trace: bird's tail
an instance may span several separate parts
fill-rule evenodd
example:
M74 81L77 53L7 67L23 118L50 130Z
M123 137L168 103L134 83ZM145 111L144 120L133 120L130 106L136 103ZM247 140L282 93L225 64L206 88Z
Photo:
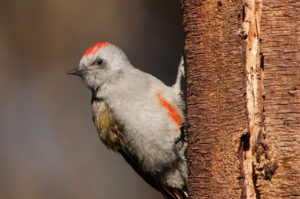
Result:
M186 56L182 55L178 68L178 71L176 81L174 85L172 86L177 93L180 94L181 92L181 83L182 77L186 76L185 75L185 71L184 64L185 57Z
M179 189L165 186L162 186L162 190L161 191L165 198L166 199L187 199L188 197L187 192L184 190Z

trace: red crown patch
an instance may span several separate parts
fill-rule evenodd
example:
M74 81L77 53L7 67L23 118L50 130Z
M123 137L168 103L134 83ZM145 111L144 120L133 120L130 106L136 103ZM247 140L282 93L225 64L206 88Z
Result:
M98 43L88 49L87 50L83 55L82 57L89 56L87 55L94 54L104 46L105 46L109 43L107 42L102 42L102 41Z

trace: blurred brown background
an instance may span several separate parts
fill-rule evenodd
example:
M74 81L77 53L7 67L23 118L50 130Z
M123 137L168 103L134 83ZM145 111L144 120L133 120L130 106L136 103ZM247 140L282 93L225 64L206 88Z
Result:
M161 1L147 0L85 0L25 0L1 0L0 9L0 199L104 199L115 199L119 198L130 199L162 199L161 195L148 186L125 162L121 156L110 151L101 143L92 122L90 106L90 92L77 77L66 75L66 71L71 68L76 67L82 55L87 48L99 41L108 41L121 47L126 53L134 66L154 75L169 85L175 81L177 66L183 47L183 31L181 25L181 19L178 1L170 0Z

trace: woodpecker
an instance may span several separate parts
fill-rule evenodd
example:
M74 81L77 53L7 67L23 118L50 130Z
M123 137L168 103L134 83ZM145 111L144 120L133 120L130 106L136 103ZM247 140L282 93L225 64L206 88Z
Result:
M185 105L181 95L181 87L180 82L184 74L183 57L180 62L176 82L172 87L166 86L164 83L153 76L142 71L132 66L123 51L116 46L107 42L99 42L87 50L83 55L80 62L79 67L68 71L68 74L80 76L84 81L92 93L92 101L91 101L93 121L100 137L101 141L110 149L120 153L139 175L154 188L162 193L166 199L187 199L186 184L188 172L185 154L187 145L184 127L185 122L184 109Z

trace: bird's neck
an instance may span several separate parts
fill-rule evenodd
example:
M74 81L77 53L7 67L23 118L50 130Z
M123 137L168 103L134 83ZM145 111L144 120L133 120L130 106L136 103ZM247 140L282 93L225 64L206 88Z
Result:
M102 101L102 98L97 95L100 88L98 87L94 87L96 88L91 88L92 96L92 101L97 100L98 101Z

